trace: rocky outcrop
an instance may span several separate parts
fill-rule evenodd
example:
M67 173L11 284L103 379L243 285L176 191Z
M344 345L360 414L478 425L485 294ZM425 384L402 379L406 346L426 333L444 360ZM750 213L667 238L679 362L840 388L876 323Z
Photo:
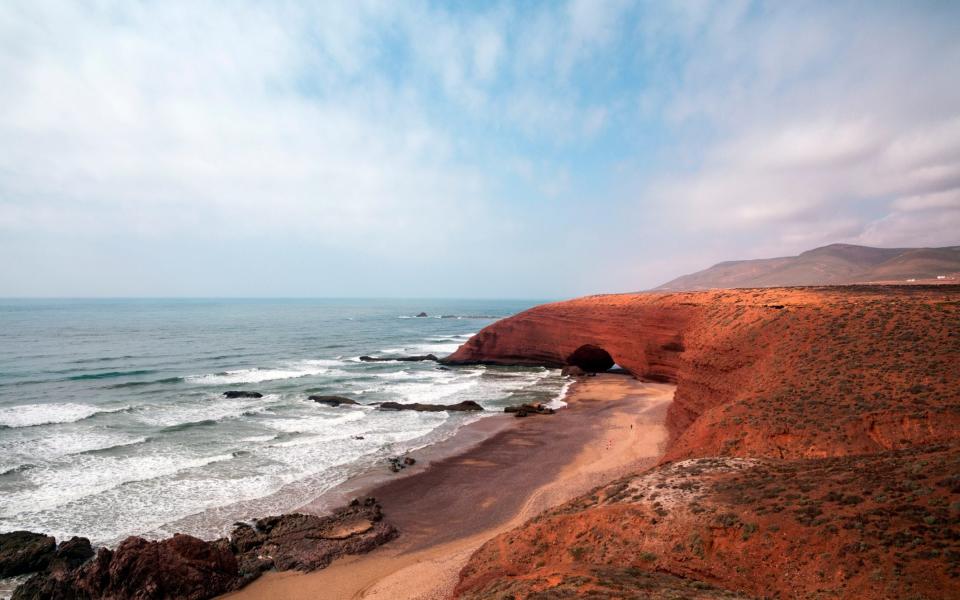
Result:
M468 400L456 404L448 405L441 405L414 403L383 402L378 405L381 410L411 410L425 412L430 412L451 411L455 412L478 411L484 410L481 405L473 401Z
M222 541L210 543L187 535L179 535L160 541L149 541L139 537L126 538L115 550L101 548L94 559L79 568L54 570L33 577L15 591L14 599L86 600L157 599L182 598L186 600L203 600L235 589L239 579L237 562L228 545Z
M394 538L398 533L394 527L383 519L381 509L374 498L357 500L327 516L292 514L259 519L252 524L240 524L234 529L230 540L241 564L241 571L248 575L271 569L308 571L326 567L333 560L344 555L365 553Z
M0 534L0 577L11 577L43 570L53 556L56 550L56 542L54 537L26 531L16 531Z
M334 407L337 407L343 405L359 405L359 403L352 399L346 397L331 395L310 395L308 399L318 403Z
M358 360L365 362L406 362L439 361L438 357L432 354L428 354L426 355L417 355L397 357L384 357L360 356Z
M428 314L425 312L421 312L416 315L417 318L424 318L428 317Z
M224 397L229 399L246 398L262 398L263 394L258 392L248 391L227 391L223 393Z
M679 302L663 295L636 294L593 296L565 302L541 305L490 325L471 338L455 352L439 362L453 365L476 364L560 367L569 365L568 359L582 346L595 346L607 352L614 362L638 377L661 381L676 381L681 359L678 353L663 349L664 345L676 339L677 333L687 328L699 312L698 304Z
M292 514L269 517L237 525L230 538L209 542L187 535L178 534L164 540L152 541L137 537L128 537L114 549L101 548L92 560L93 552L86 538L73 538L47 554L40 572L18 587L13 596L15 600L164 600L172 599L204 600L238 589L267 570L312 570L325 567L337 557L367 552L397 536L397 530L384 520L380 507L373 498L357 500L327 516ZM53 538L42 546L49 551ZM38 548L41 540L33 539Z
M43 571L34 575L16 589L13 598L17 600L68 599L79 597L72 586L71 574L95 555L88 538L74 537L59 545Z

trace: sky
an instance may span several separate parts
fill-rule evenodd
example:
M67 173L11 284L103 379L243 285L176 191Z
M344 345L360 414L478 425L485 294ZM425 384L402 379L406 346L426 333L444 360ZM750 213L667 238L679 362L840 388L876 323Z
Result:
M781 256L836 242L892 247L960 245L960 2L737 2L589 0L508 3L182 1L144 2L13 0L0 3L0 296L295 297L446 297L561 298L593 293L641 290L725 260Z

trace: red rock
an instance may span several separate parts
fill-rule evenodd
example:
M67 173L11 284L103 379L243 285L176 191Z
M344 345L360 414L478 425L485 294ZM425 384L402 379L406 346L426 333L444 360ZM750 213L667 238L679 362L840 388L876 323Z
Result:
M537 307L486 327L443 362L564 366L574 351L587 343L601 348L635 376L678 384L666 419L671 436L662 463L651 471L630 476L541 516L484 544L463 569L457 593L462 598L578 596L620 597L617 586L643 586L643 597L722 597L743 592L749 596L867 598L909 597L960 598L960 442L954 433L960 429L960 286L857 286L595 296Z

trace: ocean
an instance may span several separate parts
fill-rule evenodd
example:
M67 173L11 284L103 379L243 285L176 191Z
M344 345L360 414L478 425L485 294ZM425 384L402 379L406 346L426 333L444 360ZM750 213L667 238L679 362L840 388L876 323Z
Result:
M23 529L51 534L60 539L79 534L98 544L113 544L133 533L155 538L183 532L209 539L225 534L236 520L291 511L354 475L386 467L389 458L447 438L464 425L520 402L558 402L566 383L556 370L478 366L447 368L432 362L360 362L359 355L449 354L483 326L540 302L489 300L122 300L0 300L0 532ZM489 409L484 413L435 413L378 411L371 404L382 401L448 403L473 400ZM331 408L308 400L310 394L346 395L364 406ZM258 391L263 398L226 399L226 390Z

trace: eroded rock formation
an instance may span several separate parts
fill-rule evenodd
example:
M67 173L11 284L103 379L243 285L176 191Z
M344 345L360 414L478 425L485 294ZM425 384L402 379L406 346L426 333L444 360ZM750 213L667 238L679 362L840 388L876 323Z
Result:
M398 531L385 520L374 498L357 499L327 516L292 514L269 517L237 525L230 538L206 541L182 533L158 542L130 536L113 549L100 548L95 557L86 538L74 538L51 550L52 538L44 542L46 557L36 570L42 570L16 589L13 600L165 600L170 599L203 600L240 588L267 570L312 570L326 567L334 559L344 555L365 553L395 537Z
M960 597L960 444L954 432L960 427L960 286L908 287L859 286L596 296L537 307L484 329L443 362L563 366L578 347L597 345L636 377L677 382L675 397L667 415L671 438L659 468L611 484L488 542L463 569L458 593L465 598L482 598L508 591L515 596L599 593L613 585L603 576L650 583L649 597L672 597L677 581L653 581L663 574L728 592L767 597L930 598Z

